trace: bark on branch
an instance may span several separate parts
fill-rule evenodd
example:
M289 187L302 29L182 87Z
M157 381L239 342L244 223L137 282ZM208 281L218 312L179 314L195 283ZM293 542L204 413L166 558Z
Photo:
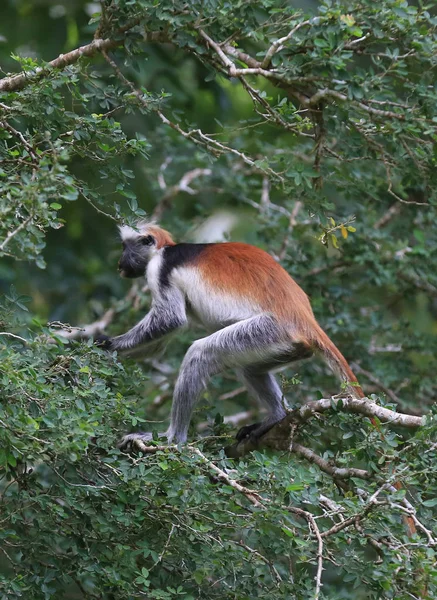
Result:
M45 76L53 69L62 69L69 65L76 63L81 57L85 56L90 57L103 50L108 50L117 46L123 43L123 40L105 39L95 39L90 43L75 49L68 53L59 55L58 57L48 63L45 67L40 67L31 72L25 72L4 78L0 80L0 92L8 92L21 90L29 84Z
M260 438L257 444L249 437L228 447L226 451L227 455L234 458L240 457L256 449L268 448L281 451L294 451L299 454L303 454L302 447L293 443L292 433L297 427L317 414L333 410L363 415L370 418L376 416L382 423L414 429L425 425L425 417L409 415L397 412L381 406L367 399L356 399L349 397L324 399L310 402L298 409L292 411L281 421ZM313 463L317 461L312 457Z
M98 38L87 44L61 55L49 62L44 67L39 67L33 71L29 72L24 72L14 75L6 77L0 80L0 92L8 92L21 90L28 85L47 75L54 69L62 69L77 62L81 57L91 57L98 53L102 53L124 44L124 39L120 35L126 33L140 22L140 19L136 19L128 25L118 30L113 38ZM161 32L146 32L144 35L146 41L154 42L157 41L163 42L168 41L167 36Z

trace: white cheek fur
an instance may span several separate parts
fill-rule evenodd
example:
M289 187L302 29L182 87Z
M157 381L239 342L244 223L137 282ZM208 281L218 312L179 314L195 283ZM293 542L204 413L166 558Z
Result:
M162 263L162 252L157 251L153 257L150 260L147 268L146 275L147 282L152 293L155 298L159 298L162 293L159 282L159 276Z
M129 239L134 240L145 235L150 231L150 227L156 224L152 221L141 220L137 222L136 229L127 225L122 225L118 227L121 239L124 241Z
M141 235L137 230L136 230L129 226L123 225L125 226L119 226L119 231L121 239L124 241L128 239L136 239L142 236Z

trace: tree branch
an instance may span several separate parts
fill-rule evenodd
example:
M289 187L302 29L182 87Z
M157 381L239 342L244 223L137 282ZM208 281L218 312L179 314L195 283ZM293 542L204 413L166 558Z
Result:
M43 77L47 76L53 69L62 69L77 62L81 57L91 57L98 53L103 52L124 44L124 39L116 39L121 34L126 33L141 22L142 17L139 17L125 26L116 31L113 38L98 38L87 44L73 50L65 54L61 54L56 58L49 62L44 67L39 67L31 72L23 72L19 74L6 77L0 80L0 92L7 92L20 90ZM168 36L162 32L147 32L144 34L146 41L155 42L159 41L162 42L168 41Z
M198 29L199 33L208 44L214 49L218 56L224 67L228 70L229 76L233 77L236 76L236 69L235 65L226 55L221 48L219 44L214 41L201 29Z
M6 77L0 80L0 91L8 92L21 90L28 85L49 74L52 69L61 69L67 66L75 63L84 56L90 57L99 52L110 49L122 44L123 40L116 40L108 38L106 39L96 39L88 44L75 49L65 54L62 54L48 63L43 67L39 67L31 72L24 72L17 75Z
M222 154L231 153L237 156L244 162L258 172L266 174L279 181L284 182L284 177L269 167L264 168L256 166L256 161L242 152L240 152L234 148L221 143L214 139L211 135L205 134L199 129L186 131L180 127L180 125L171 121L157 108L149 105L143 96L142 92L136 88L132 82L126 78L117 65L104 50L102 53L105 59L111 66L114 70L117 76L130 90L140 103L150 110L154 111L165 125L170 127L184 137L199 146L212 152L216 157Z
M293 410L281 421L260 438L256 444L252 438L246 438L234 444L226 449L227 455L234 458L240 457L256 449L267 448L283 451L293 451L294 444L290 438L296 427L318 414L332 410L362 415L371 418L376 416L382 423L414 429L425 425L425 417L409 415L396 412L381 406L367 399L356 399L351 397L335 398L325 399L309 402L300 408ZM312 456L313 462L317 461Z
M340 398L333 398L327 399L322 399L308 403L298 410L299 417L304 421L310 418L316 413L325 412L332 409L364 415L370 417L377 417L381 422L411 428L416 428L424 425L424 417L414 416L396 412L381 406L367 399L355 399L350 397Z

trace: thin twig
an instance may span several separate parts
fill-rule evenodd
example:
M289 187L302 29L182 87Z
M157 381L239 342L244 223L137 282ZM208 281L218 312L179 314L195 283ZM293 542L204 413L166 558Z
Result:
M267 69L270 65L270 63L275 53L280 52L283 48L285 43L292 38L297 31L303 27L311 24L311 20L306 20L296 25L286 36L279 39L273 42L267 51L265 56L260 66L264 69Z
M190 451L199 456L206 465L213 471L217 474L219 479L236 490L241 493L256 507L263 506L259 493L253 490L248 489L229 477L226 473L206 457L198 448L194 447L190 447Z
M401 399L389 388L379 379L356 363L354 363L351 365L355 372L362 374L366 377L379 388L389 396L392 401L399 405L403 404L402 403Z
M269 567L278 583L282 581L282 578L277 570L273 564L263 555L258 551L248 546L241 541L237 541L237 545L243 548L253 555L258 557L262 561Z
M5 239L0 245L0 251L3 251L6 246L11 240L13 238L31 222L33 218L33 216L29 216L29 217L19 225L16 229L11 232L8 233Z
M115 310L110 307L101 318L90 324L80 327L65 327L67 328L60 327L56 324L60 334L63 337L71 340L80 339L84 339L92 337L104 331L112 321L115 315ZM53 324L48 323L53 326Z
M294 205L293 209L290 216L286 234L284 237L280 250L278 254L278 258L280 261L284 259L290 242L290 238L293 230L297 223L297 216L299 212L303 206L303 201L297 200Z
M0 332L0 336L5 336L12 337L21 341L25 344L29 343L28 342L25 338L9 332Z
M303 457L309 461L317 465L320 469L336 479L344 479L354 477L366 480L370 479L372 476L370 472L362 469L337 467L337 466L331 464L320 456L318 455L312 450L300 444L293 442L291 446L291 451Z
M15 136L18 137L21 142L31 157L34 162L37 162L37 157L33 148L31 144L26 140L21 132L17 130L6 121L0 121L0 125L10 133Z
M175 524L172 524L171 529L168 536L163 548L158 558L149 570L150 571L160 563L162 562L164 556L167 549L169 545L174 532L177 527Z
M317 557L317 569L315 579L315 587L314 600L318 600L322 585L321 581L323 569L323 537L313 516L310 512L304 510L297 507L291 507L283 506L284 509L300 516L307 520L309 526L317 540L318 545L316 557Z
M171 200L181 192L187 193L194 196L200 192L190 187L191 182L195 179L202 176L208 176L212 174L212 170L208 168L196 168L186 173L181 178L178 183L168 188L161 173L160 184L161 189L166 189L166 192L158 202L152 214L152 220L159 220L162 216L165 210L169 208ZM163 188L162 185L166 186Z
M384 227L391 219L398 215L401 209L401 205L396 202L382 215L379 220L374 223L374 229L380 229Z

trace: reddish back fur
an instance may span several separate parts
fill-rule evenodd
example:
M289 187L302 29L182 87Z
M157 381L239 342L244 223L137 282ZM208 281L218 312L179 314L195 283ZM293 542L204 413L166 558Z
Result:
M305 323L315 319L307 295L279 264L268 254L259 248L246 244L232 242L207 246L199 258L199 267L206 281L215 289L224 293L232 294L253 300L263 309L273 314L281 321L298 325L300 329L305 329Z
M313 350L321 353L332 369L348 382L357 383L356 378L345 358L316 321L307 295L282 267L267 253L257 247L240 243L226 243L207 246L196 261L206 281L217 291L251 299L264 310L274 315L290 332L290 336L293 341L306 342ZM360 386L351 386L350 391L359 398L365 396Z

